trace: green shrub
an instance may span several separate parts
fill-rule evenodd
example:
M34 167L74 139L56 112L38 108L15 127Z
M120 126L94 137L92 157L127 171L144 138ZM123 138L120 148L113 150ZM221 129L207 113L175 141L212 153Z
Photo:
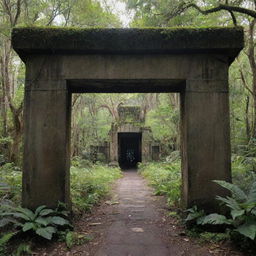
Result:
M15 256L28 255L32 255L32 252L30 244L25 243L21 243L17 248L14 254Z
M180 200L181 176L181 169L180 160L175 161L170 163L161 163L157 162L147 163L143 163L139 165L139 173L144 177L149 180L150 185L154 187L156 195L165 195L167 198L167 202L169 206L175 206L179 205Z
M70 223L67 219L68 213L61 204L55 210L46 208L46 206L39 206L34 212L26 208L18 207L14 207L7 205L2 205L0 209L0 216L2 217L0 221L0 227L3 227L7 225L12 224L16 230L16 234L19 233L33 233L33 234L44 238L50 240L52 239L53 234L57 233L59 227L67 226L70 227Z
M232 158L232 177L233 183L239 186L243 190L248 192L252 181L256 181L256 158L254 157L249 157L241 155L233 155Z
M84 210L90 210L94 204L98 203L101 198L109 192L111 183L115 180L121 177L121 170L118 168L112 168L107 166L99 165L92 165L92 163L87 160L77 157L72 160L73 167L72 165L70 172L71 174L71 193L73 204L73 210L80 212ZM14 204L19 205L21 201L22 177L22 173L18 167L11 163L9 163L0 167L0 203L4 200L11 200Z
M236 185L223 181L215 181L216 183L225 188L231 192L231 196L223 197L217 196L217 199L229 209L229 213L228 217L220 214L214 213L207 215L205 215L203 211L194 207L186 211L190 212L189 213L186 220L187 221L195 220L197 225L228 225L229 229L234 233L238 233L239 235L252 240L256 241L256 182L251 184L250 189L248 193L246 193Z
M72 232L70 231L66 233L65 238L66 245L68 249L70 249L74 246L83 244L92 240L92 237L82 234L76 233L78 232Z
M100 199L109 193L111 187L110 185L117 179L121 177L121 170L118 168L111 168L107 166L99 165L93 165L91 168L71 167L71 194L73 206L73 210L77 212L85 211L89 211L92 207L94 205L98 203Z
M84 159L78 156L76 156L72 158L71 162L71 166L81 168L92 168L93 166L93 165L92 161L88 160L89 159Z
M200 241L204 242L208 242L210 241L215 242L219 242L227 240L231 239L230 238L230 237L228 233L220 233L206 232L202 232L199 236Z
M10 200L17 204L19 204L21 199L21 194L22 184L21 179L22 181L22 173L20 169L12 163L7 163L0 167L0 203L2 199L9 200Z
M0 256L8 255L7 254L7 246L8 242L12 239L11 238L17 234L17 232L10 232L6 233L2 235L1 234L0 241Z

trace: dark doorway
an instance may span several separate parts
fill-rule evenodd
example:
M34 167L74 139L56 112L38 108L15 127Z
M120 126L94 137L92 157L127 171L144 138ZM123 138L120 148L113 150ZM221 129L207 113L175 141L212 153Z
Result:
M119 159L119 164L122 169L125 169L136 168L138 162L141 162L141 133L118 133L118 143L119 147L118 151Z

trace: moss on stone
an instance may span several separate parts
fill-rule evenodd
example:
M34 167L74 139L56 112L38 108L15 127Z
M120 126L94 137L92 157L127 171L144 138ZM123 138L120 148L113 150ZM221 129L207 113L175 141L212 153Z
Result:
M148 28L142 29L138 28L130 29L115 29L93 28L84 29L78 28L44 27L20 27L13 29L12 36L12 41L14 49L18 52L28 53L33 52L77 52L118 52L124 53L165 52L170 52L182 50L217 49L233 49L237 48L241 49L243 46L243 27L217 27L195 28Z
M122 123L141 123L140 117L141 107L139 106L122 105L118 107L118 111L120 119Z

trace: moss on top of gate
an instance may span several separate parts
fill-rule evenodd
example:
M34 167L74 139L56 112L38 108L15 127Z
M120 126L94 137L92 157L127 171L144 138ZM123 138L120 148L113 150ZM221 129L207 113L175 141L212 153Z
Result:
M51 27L20 27L13 29L12 36L12 41L14 49L19 53L111 53L159 53L200 52L215 52L227 50L232 51L243 48L243 27L216 27L194 28L149 28L117 29L91 28L73 28Z

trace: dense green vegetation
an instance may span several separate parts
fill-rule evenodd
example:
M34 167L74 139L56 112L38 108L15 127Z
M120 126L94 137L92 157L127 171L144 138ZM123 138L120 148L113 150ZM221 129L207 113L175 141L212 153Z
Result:
M180 160L177 160L173 162L158 163L156 162L141 164L139 167L139 171L143 177L149 180L149 184L153 186L155 190L155 195L165 195L167 199L167 203L170 208L174 206L178 207L180 202L181 176L180 165Z
M177 155L180 147L179 112L179 94L138 94L133 94L89 94L82 95L74 94L72 101L72 115L71 154L74 159L71 171L71 191L74 211L79 214L90 209L96 203L109 191L110 183L120 176L120 170L106 167L98 164L94 165L79 158L90 159L90 146L109 140L108 133L112 123L120 122L117 109L120 104L142 106L141 118L146 120L145 125L151 127L155 139L159 141L161 148L161 159L163 163L141 164L141 174L148 179L159 195L166 195L170 207L178 207L180 198L180 160L172 157ZM243 25L245 33L245 48L231 66L229 74L230 94L230 109L233 183L238 186L248 196L252 188L252 184L256 179L256 69L255 48L256 2L252 0L157 0L119 0L125 3L131 19L128 26L133 28L162 27L187 27L232 26ZM23 117L25 70L24 65L12 49L10 38L12 29L17 26L44 26L89 28L93 27L116 28L122 27L121 18L116 15L120 10L114 10L118 1L104 0L44 0L0 0L0 104L0 203L19 205L21 197L21 170L24 126ZM238 205L234 206L241 215L232 218L231 208L229 216L224 217L233 222L231 230L236 229L248 219L255 221L254 207L232 197L232 206L235 200ZM64 234L68 247L88 239L71 232ZM218 235L202 231L194 233L198 233L204 241L214 236L216 240L229 237L229 233ZM255 235L256 227L254 223L250 227L245 228L245 234L251 231L249 236L243 236L242 241L249 241ZM7 241L17 234L12 232L3 236L0 240L0 256ZM25 243L17 250L20 254L30 250ZM193 208L190 213L198 214L202 217L201 209ZM241 239L239 232L230 232L235 234L232 238ZM199 224L200 229L208 225Z
M88 166L88 161L78 161L76 160L72 162L75 164L71 168L71 194L73 209L76 212L81 213L85 211L88 211L104 197L106 197L110 191L112 183L116 180L121 177L121 170L118 168L113 168L105 166L99 164Z
M256 237L256 181L250 184L249 189L247 193L234 184L223 181L213 181L221 186L230 191L231 196L222 197L218 196L216 198L220 203L221 205L225 206L228 211L225 215L217 213L213 213L206 215L204 211L199 209L195 206L191 208L186 211L188 214L185 220L190 226L199 237L203 234L205 234L205 230L211 230L215 229L215 234L217 230L223 230L223 239L230 239L234 240L239 247L244 249L250 253L250 255L254 255L256 247L255 241Z
M186 210L181 216L186 218L185 221L188 227L187 234L194 237L198 238L203 242L217 242L225 240L234 240L237 245L250 253L255 250L256 230L256 183L255 164L256 158L237 155L233 155L232 160L233 185L224 181L214 181L231 192L231 197L224 198L219 196L215 199L227 207L228 211L227 216L217 213L212 213L207 215L203 210L198 208L196 205L190 209ZM177 152L173 152L165 161L140 164L139 169L140 174L148 180L150 185L152 185L155 191L155 195L164 195L167 200L167 204L170 210L170 216L177 216L177 213L181 213L180 197L181 187L181 171L180 160L177 156Z
M73 162L70 173L71 177L71 193L73 208L74 211L81 213L81 212L90 210L92 206L98 203L101 198L107 195L111 187L110 185L117 179L121 177L121 170L118 168L112 168L98 164L93 165L87 161L76 158ZM1 179L0 188L0 201L9 201L15 204L15 205L19 205L21 201L20 199L21 195L21 171L15 167L11 164L7 164L0 167L0 175Z
M18 206L21 202L20 198L21 194L21 173L20 169L11 164L5 164L0 169L0 175L1 179L0 188L0 232L1 236L0 243L0 255L8 255L12 249L16 256L19 250L24 250L27 254L30 250L30 247L36 243L36 237L40 237L44 239L51 240L53 237L65 240L68 248L76 244L80 244L88 241L92 238L70 231L72 227L69 221L69 212L65 209L65 205L60 203L57 209L48 209L44 206L39 206L34 212L28 209ZM71 168L71 192L73 211L76 215L80 215L84 212L88 212L96 204L100 202L100 200L108 195L111 189L111 184L117 179L121 177L121 170L118 168L112 168L98 164L94 165L87 161L77 158L72 161L73 165ZM32 236L34 244L28 243ZM13 247L7 246L9 242ZM20 239L23 242L17 244ZM23 234L22 239L19 237ZM11 242L14 241L14 246Z

